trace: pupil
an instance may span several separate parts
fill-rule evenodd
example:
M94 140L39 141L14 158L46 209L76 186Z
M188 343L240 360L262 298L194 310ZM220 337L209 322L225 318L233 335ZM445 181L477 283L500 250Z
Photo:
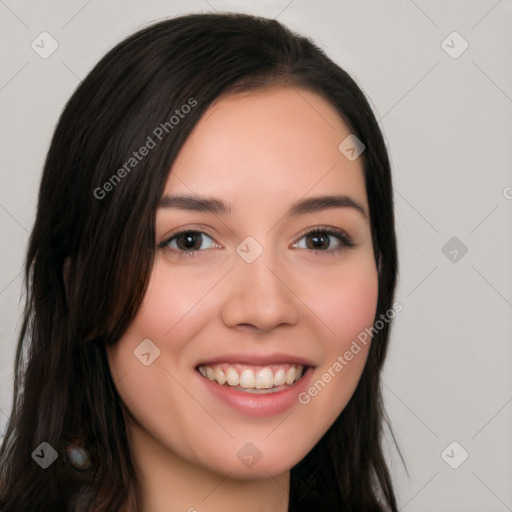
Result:
M322 248L323 245L325 245L326 240L324 236L323 235L315 234L316 235L311 235L311 239L313 247L311 248L317 249ZM327 242L327 246L323 247L328 249L328 240Z
M186 233L180 237L183 243L181 248L185 250L198 250L201 245L201 235L198 233ZM179 240L178 241L178 245L180 245Z

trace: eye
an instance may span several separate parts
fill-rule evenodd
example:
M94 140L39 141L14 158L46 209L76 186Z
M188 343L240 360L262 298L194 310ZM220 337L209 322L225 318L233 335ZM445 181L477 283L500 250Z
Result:
M353 247L354 245L349 236L342 230L334 228L315 228L303 234L299 240L299 242L295 242L291 247L302 249L307 249L330 254L337 252L346 247ZM175 233L159 244L160 248L168 250L174 253L179 257L196 256L201 250L214 248L219 246L210 236L203 232L195 230L187 230Z
M341 230L333 228L316 228L303 234L299 241L293 244L293 247L303 249L307 249L331 253L339 251L344 247L353 247L354 244L345 232Z
M209 249L217 246L217 245L212 238L203 232L192 230L187 230L173 234L159 245L159 247L173 251L178 253L179 256L193 256L202 249ZM204 246L206 241L206 247Z

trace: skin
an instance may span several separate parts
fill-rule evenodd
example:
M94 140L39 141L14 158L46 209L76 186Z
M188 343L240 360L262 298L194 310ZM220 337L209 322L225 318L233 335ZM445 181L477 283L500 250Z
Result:
M378 277L372 244L366 191L361 159L349 161L337 147L351 132L334 109L319 94L280 85L246 93L221 97L210 107L187 140L171 170L163 195L188 194L218 198L232 204L231 216L173 208L159 208L156 219L156 244L167 241L177 230L193 229L204 233L194 254L178 257L184 246L175 239L167 248L158 248L147 292L135 320L120 341L108 350L109 365L117 388L127 410L127 424L135 464L142 483L145 512L202 511L240 511L240 503L247 512L286 512L289 492L289 470L309 452L348 403L364 369L369 343L305 406L297 401L291 409L275 416L256 418L241 414L204 390L195 367L202 361L230 353L257 354L289 353L314 361L313 384L347 351L360 332L373 325L378 293ZM331 194L345 194L364 207L366 217L354 208L331 208L294 217L285 216L291 204L300 199ZM304 232L316 226L339 228L349 235L355 247L345 247L333 236L325 235L324 249L315 251ZM160 356L149 366L142 365L133 352L143 339L150 339L160 349ZM246 263L235 250L248 235L254 238L264 250L254 262ZM249 440L263 456L254 466L246 467L236 455Z

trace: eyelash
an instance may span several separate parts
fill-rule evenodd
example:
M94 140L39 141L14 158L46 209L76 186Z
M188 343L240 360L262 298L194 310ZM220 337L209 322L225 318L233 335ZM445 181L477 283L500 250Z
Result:
M351 248L355 245L347 234L343 230L330 227L328 228L316 227L303 233L299 236L298 241L309 235L326 235L334 237L340 242L341 246L334 249L328 249L324 250L316 249L308 249L316 253L321 253L324 255L335 255L344 248ZM172 234L165 240L159 244L159 248L164 249L168 249L176 254L180 258L197 256L199 253L205 250L198 250L182 251L168 248L170 242L181 235L188 234L197 234L206 235L213 240L213 238L207 233L202 231L191 229L187 229ZM294 245L298 243L294 241Z

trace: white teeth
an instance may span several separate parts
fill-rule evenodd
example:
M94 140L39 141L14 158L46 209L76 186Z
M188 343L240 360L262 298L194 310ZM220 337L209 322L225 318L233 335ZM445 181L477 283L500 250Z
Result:
M286 381L285 372L281 367L274 375L273 381L274 386L279 386L284 385Z
M287 371L286 376L286 383L287 385L291 385L294 382L296 374L295 367L292 367Z
M217 382L221 385L227 385L233 387L240 387L247 390L268 390L286 385L290 385L297 381L302 375L304 368L302 365L289 364L276 368L274 364L275 374L270 367L264 367L255 372L253 368L243 368L244 365L235 365L241 370L241 374L233 365L226 367L224 363L223 368L219 365L208 366L204 365L198 368L199 372L206 378L211 381Z
M239 378L240 378L238 373L234 368L230 366L227 371L226 375L227 379L227 383L231 386L238 386L239 384Z
M227 380L227 378L225 374L220 367L216 367L214 371L214 379L209 379L212 380L216 380L219 384L224 385Z
M254 388L255 386L255 376L253 371L249 369L246 369L241 373L240 378L239 385L244 388Z
M273 374L270 368L266 367L259 371L256 377L256 389L268 389L273 387Z

